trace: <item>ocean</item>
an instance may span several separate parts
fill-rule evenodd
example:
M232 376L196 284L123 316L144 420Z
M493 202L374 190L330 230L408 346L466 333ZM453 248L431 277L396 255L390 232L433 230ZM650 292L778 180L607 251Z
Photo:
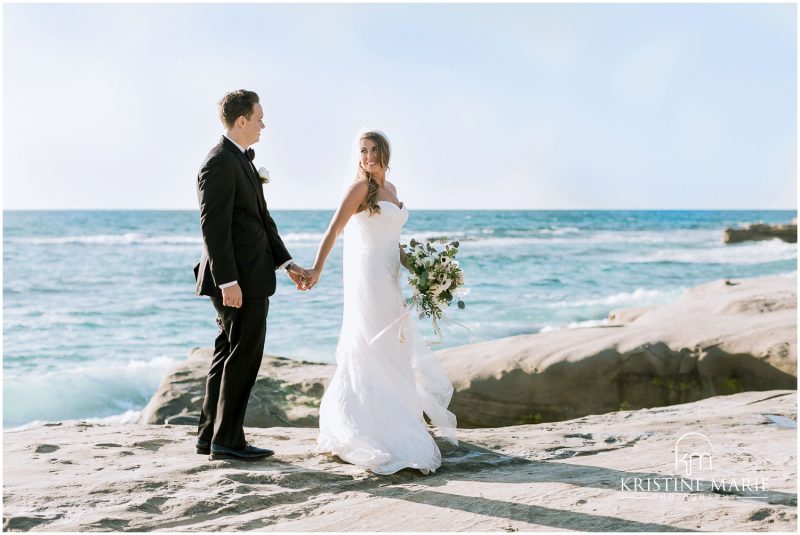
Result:
M167 368L182 360L190 348L211 346L216 333L215 315L208 299L195 296L193 270L202 248L197 211L4 211L3 356L4 428L35 422L78 418L132 422L154 393ZM776 240L727 245L721 242L724 227L754 222L789 223L796 211L414 211L412 206L403 239L444 236L461 241L459 257L469 290L465 310L452 309L443 325L444 347L528 333L602 325L612 309L675 302L688 288L716 279L796 273L797 246ZM273 355L332 363L341 317L341 240L330 255L320 283L310 292L297 292L289 279L279 274L277 293L271 299L265 352ZM333 211L272 211L280 232L295 261L309 266ZM433 338L430 322L419 322L424 334Z

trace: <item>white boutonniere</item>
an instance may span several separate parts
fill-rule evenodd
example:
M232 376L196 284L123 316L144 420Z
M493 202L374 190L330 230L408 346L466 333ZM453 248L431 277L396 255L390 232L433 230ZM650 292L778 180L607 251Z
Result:
M269 171L264 167L260 167L258 170L258 174L261 180L262 184L268 184L270 181Z

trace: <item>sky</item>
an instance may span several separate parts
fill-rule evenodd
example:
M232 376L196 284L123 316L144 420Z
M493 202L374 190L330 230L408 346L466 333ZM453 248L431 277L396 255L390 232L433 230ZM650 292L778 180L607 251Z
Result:
M364 126L384 130L393 144L389 177L410 209L796 209L797 192L797 7L793 4L144 4L6 4L3 8L3 209L197 209L196 173L223 131L216 104L227 91L244 87L259 93L267 126L255 147L257 166L269 169L272 180L265 193L270 209L336 209L343 185L354 178L353 138Z

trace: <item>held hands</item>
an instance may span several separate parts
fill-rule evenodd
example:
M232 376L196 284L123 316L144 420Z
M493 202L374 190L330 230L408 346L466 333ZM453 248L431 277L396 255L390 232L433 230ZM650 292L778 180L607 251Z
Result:
M295 284L297 289L303 291L309 290L315 285L319 278L319 271L307 270L294 263L287 271L287 275ZM221 289L223 306L235 308L241 308L243 300L243 294L239 283Z
M311 288L307 285L308 275L308 271L296 264L292 264L290 268L287 270L287 274L291 280L295 283L297 289L301 291L309 290Z
M286 270L289 277L295 284L297 290L304 291L310 290L318 281L320 277L322 269L320 268L305 269L296 264L293 263L290 268Z

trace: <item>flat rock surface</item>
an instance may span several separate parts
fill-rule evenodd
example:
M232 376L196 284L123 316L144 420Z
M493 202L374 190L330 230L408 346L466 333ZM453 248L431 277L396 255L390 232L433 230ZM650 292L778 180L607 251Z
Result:
M797 527L796 448L797 392L785 390L719 396L681 405L593 415L556 423L460 430L458 448L440 441L444 464L431 476L407 469L390 476L378 476L314 451L317 429L291 427L247 428L249 442L277 450L276 457L257 462L211 461L193 451L194 430L185 426L87 423L72 421L4 432L4 529L59 531L157 530L366 531L795 531ZM697 481L697 487L679 492L644 490L643 482L676 478L685 467L676 465L676 450L686 447L704 455L710 466L694 466L694 472L683 480ZM700 433L705 441L688 443L687 433Z

